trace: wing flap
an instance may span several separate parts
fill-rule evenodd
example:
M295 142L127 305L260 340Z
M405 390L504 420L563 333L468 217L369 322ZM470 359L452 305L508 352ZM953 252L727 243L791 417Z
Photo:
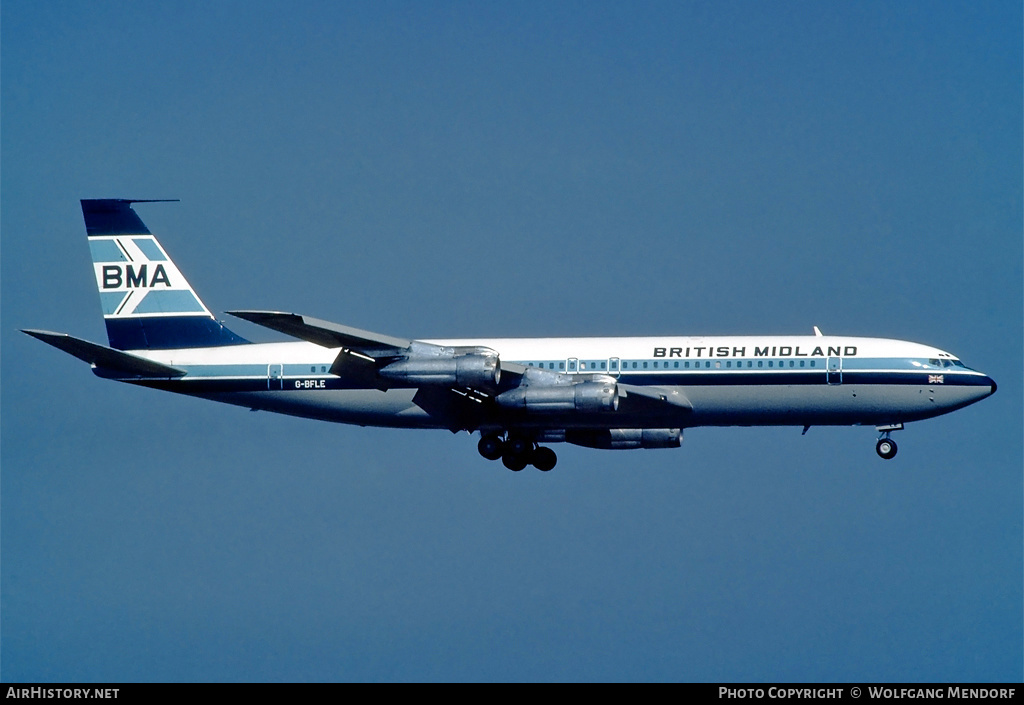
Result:
M39 330L24 329L23 332L92 365L99 370L110 372L119 377L158 378L174 378L184 376L186 371L125 352L113 349L65 334Z

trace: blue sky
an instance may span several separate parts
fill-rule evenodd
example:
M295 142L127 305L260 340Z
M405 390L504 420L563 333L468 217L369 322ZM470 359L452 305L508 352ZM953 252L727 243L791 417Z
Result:
M2 8L2 92L0 566L0 676L4 681L383 680L1015 681L1022 680L1022 555L1022 21L1020 3L469 3L90 3L5 2ZM875 456L873 428L690 429L679 451L600 452L567 445L554 473L511 473L480 458L466 434L366 429L279 417L102 381L77 361L16 332L33 326L105 342L78 202L79 198L181 198L181 203L139 206L140 214L213 310L276 308L404 337L696 334L848 334L909 339L947 349L999 381L999 393L975 406L901 431L899 457L886 463ZM230 327L253 340L275 339L272 334L233 320Z

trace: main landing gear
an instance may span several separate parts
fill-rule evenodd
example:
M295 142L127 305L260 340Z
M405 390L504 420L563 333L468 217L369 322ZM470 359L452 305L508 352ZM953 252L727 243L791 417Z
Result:
M537 446L535 442L530 439L519 437L511 437L506 440L497 435L491 434L482 436L478 444L478 450L483 457L489 460L501 459L507 469L517 472L523 470L526 466L531 464L539 470L546 472L554 468L557 462L557 456L550 448Z
M889 460L896 456L898 449L897 444L890 437L891 432L897 430L902 430L904 426L902 423L882 426L878 426L877 429L881 434L876 445L876 452L882 459Z

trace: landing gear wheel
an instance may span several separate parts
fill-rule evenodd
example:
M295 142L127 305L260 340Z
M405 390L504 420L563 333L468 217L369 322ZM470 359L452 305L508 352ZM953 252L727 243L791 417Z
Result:
M557 457L554 451L546 447L539 447L534 452L532 458L532 464L539 470L545 472L549 471L554 468L557 462Z
M876 453L882 458L888 460L896 456L898 448L895 442L887 438L882 438L876 445Z
M525 438L517 437L511 437L506 444L507 451L515 455L520 456L527 460L535 448L533 441Z
M506 451L502 457L502 462L506 468L514 472L518 472L524 469L528 463L525 456L512 452Z
M505 444L498 436L492 435L482 436L478 444L478 450L481 456L489 460L497 460L502 457L505 448Z
M515 472L518 472L525 468L531 461L534 452L535 446L532 440L525 438L512 436L504 444L502 460L505 467Z

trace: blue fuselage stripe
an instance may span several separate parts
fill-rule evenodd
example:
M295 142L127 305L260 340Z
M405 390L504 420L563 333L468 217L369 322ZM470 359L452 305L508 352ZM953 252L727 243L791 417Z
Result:
M830 384L826 370L814 371L790 370L777 370L773 372L750 372L738 370L694 371L678 373L671 371L621 374L618 378L621 383L639 386L679 387L754 386L803 386L904 385L928 387L982 387L992 385L991 379L983 375L967 373L946 373L942 382L936 382L929 373L893 371L843 371L842 384ZM346 380L332 375L302 374L289 374L286 366L285 374L279 378L269 378L265 364L237 366L205 366L191 368L188 376L175 380L141 380L139 384L169 390L191 393L214 393L260 391L342 390L353 388Z

